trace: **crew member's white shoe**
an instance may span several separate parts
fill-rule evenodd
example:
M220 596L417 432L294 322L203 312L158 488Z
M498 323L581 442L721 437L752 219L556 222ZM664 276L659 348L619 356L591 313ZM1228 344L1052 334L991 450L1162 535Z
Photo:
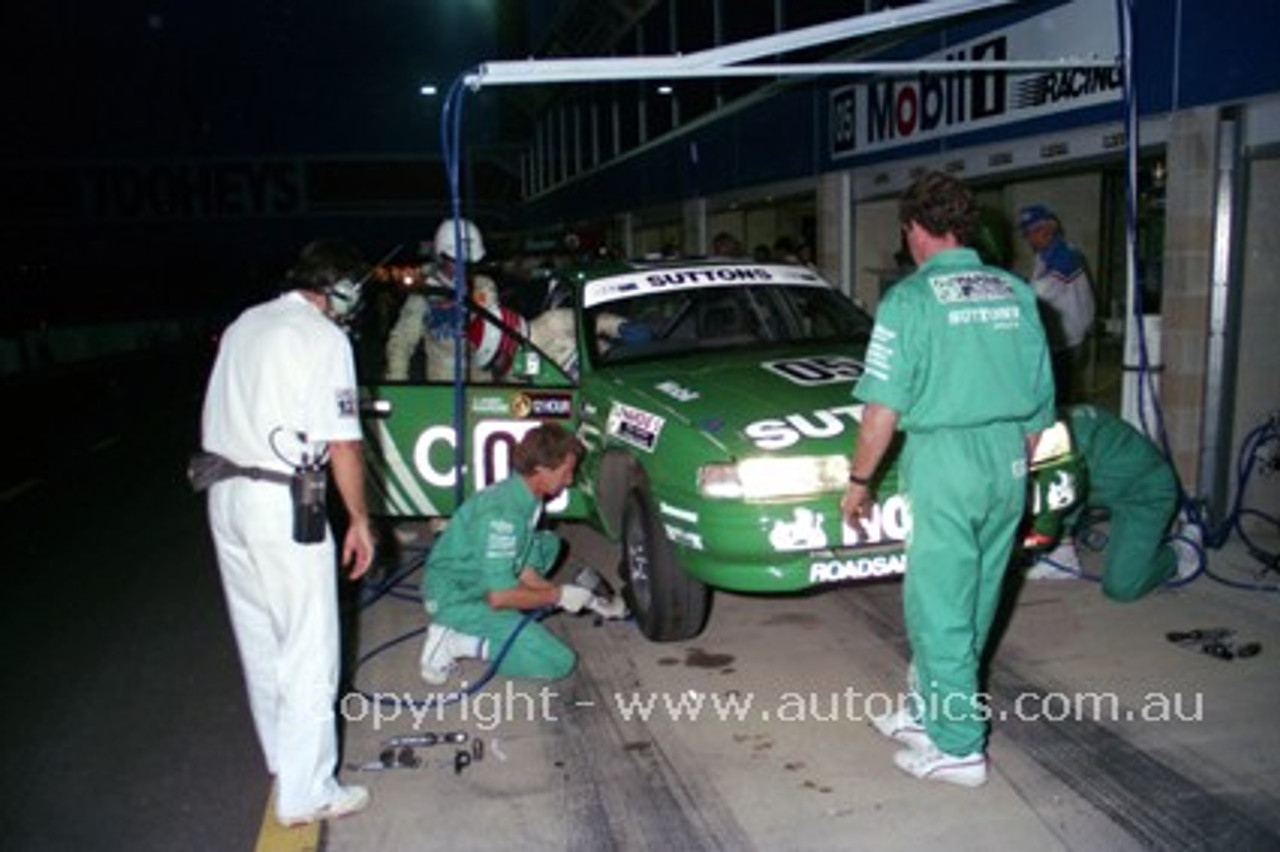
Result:
M932 742L928 742L923 749L909 748L898 751L894 756L895 765L904 771L923 780L939 781L966 787L977 787L983 785L987 778L987 760L984 753L978 752L962 756L949 755L939 750Z
M370 804L370 795L366 787L358 785L337 785L334 794L326 805L310 813L294 817L281 817L280 822L290 828L303 826L320 820L335 819L354 814L363 810Z
M456 669L458 659L465 658L486 657L486 643L483 638L462 633L456 630L433 623L429 626L427 635L420 658L420 673L423 680L431 685L440 685L445 683Z

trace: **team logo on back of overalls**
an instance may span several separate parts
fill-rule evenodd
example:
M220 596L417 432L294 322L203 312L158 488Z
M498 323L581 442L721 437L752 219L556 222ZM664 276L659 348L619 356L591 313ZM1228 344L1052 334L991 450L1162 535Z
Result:
M976 271L974 272L962 272L930 277L929 284L939 302L946 303L992 301L1012 298L1013 292L1011 284L1005 278L986 272Z

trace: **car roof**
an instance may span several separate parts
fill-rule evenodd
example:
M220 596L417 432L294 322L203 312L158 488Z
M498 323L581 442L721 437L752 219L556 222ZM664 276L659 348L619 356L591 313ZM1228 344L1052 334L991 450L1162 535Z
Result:
M556 271L552 277L580 284L608 277L689 269L757 269L768 270L774 278L782 282L824 280L818 272L810 267L799 264L761 262L750 259L704 258L682 258L678 259L644 259L600 261L568 266Z
M748 259L681 259L677 260L610 262L562 270L551 287L567 284L580 293L588 287L592 304L603 301L676 285L693 286L720 286L740 284L780 284L835 289L818 272L804 265L779 263L763 263Z

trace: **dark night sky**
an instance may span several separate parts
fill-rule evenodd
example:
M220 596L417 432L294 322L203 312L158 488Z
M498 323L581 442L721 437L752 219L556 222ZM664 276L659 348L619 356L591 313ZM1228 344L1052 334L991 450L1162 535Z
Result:
M6 14L7 50L18 66L5 82L9 116L4 144L7 159L58 157L127 157L413 153L438 150L439 99L422 98L417 87L431 81L444 89L461 71L487 59L499 58L499 25L496 0L234 0L178 3L167 0L47 0L20 4Z
M0 135L0 208L5 226L0 234L0 308L6 328L46 318L68 321L186 311L208 304L238 303L270 284L303 241L320 236L347 236L381 255L389 243L422 238L432 222L304 215L243 216L104 216L90 199L85 177L108 170L178 162L191 175L208 163L259 163L321 159L367 162L435 159L440 154L440 97L424 98L419 88L429 82L444 92L460 73L482 62L526 52L525 2L510 0L45 0L8 5L3 28L9 73L3 75L4 130ZM479 142L496 127L494 99L468 98L467 137Z

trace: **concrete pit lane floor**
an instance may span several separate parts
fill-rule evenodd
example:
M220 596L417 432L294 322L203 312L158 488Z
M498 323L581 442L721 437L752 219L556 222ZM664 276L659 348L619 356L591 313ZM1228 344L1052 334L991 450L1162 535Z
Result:
M624 850L738 850L1237 849L1280 849L1280 727L1280 629L1276 592L1245 591L1203 576L1183 587L1161 590L1134 604L1113 604L1089 580L1025 581L1016 594L987 682L993 721L989 782L977 790L919 781L893 767L895 744L879 736L864 719L899 696L907 658L898 581L849 585L803 596L771 597L717 593L707 629L694 640L667 644L649 643L632 624L559 614L545 622L580 652L579 670L563 681L545 684L496 677L466 701L411 712L349 696L344 703L346 763L375 763L390 737L458 732L468 741L415 748L420 767L342 773L345 780L369 785L374 799L368 812L321 827L319 848L371 852L427 849ZM421 636L372 657L356 674L356 686L368 693L428 696L416 672ZM358 615L361 654L425 624L419 604L388 595ZM1258 655L1228 661L1166 640L1169 631L1229 627L1235 640L1260 642ZM591 564L616 579L617 551L585 528L566 524L572 563ZM1253 585L1258 563L1231 545L1208 555L1211 571ZM484 749L459 771L456 755L478 740ZM484 665L469 661L461 680L475 683ZM1084 551L1084 568L1097 572L1098 556Z

